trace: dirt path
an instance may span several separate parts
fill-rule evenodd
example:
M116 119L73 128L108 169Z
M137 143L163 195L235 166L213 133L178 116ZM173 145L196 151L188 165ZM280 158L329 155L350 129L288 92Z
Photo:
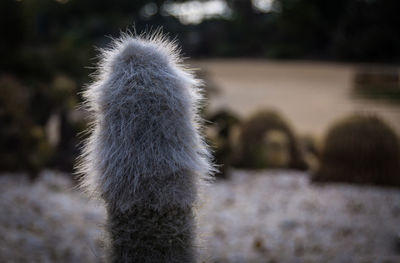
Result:
M370 100L357 100L351 97L352 79L356 66L345 64L341 64L309 62L276 62L257 60L204 60L192 62L194 66L204 69L208 74L210 78L220 89L220 94L210 100L210 108L213 110L226 107L243 116L247 116L258 109L271 107L280 111L291 121L298 132L303 133L309 132L321 135L334 120L342 116L355 111L371 112L378 114L387 120L400 132L400 107Z

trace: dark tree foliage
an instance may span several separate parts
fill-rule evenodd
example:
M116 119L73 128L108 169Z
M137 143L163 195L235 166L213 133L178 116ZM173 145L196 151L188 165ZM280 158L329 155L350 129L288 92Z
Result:
M293 57L304 57L375 62L398 62L400 37L396 32L400 25L400 20L396 12L400 6L400 2L393 0L347 0L329 1L307 0L275 0L275 6L279 13L276 23L279 42L284 45L280 47L282 55Z
M0 2L0 31L2 38L0 45L0 85L2 92L0 96L0 123L2 136L0 140L0 169L9 171L26 170L34 175L44 167L51 167L71 171L74 159L78 152L77 145L77 133L83 130L85 126L83 119L72 115L80 99L77 95L84 84L88 82L92 67L96 61L91 59L96 56L95 47L105 47L112 36L117 36L121 30L131 29L135 23L139 31L150 25L158 26L163 23L158 15L146 20L140 16L140 10L148 1L118 0L114 1L96 0L24 0L20 1L6 0ZM51 127L54 121L60 138L55 142L51 143ZM178 24L176 20L169 17L165 20L171 20L171 25ZM163 1L154 2L160 7Z

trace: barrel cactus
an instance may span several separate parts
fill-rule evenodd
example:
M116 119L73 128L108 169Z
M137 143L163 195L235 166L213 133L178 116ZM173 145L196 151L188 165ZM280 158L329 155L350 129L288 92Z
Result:
M324 140L321 154L320 167L313 177L313 181L320 182L332 181L335 182L345 182L361 184L387 185L392 186L400 186L400 147L399 140L394 130L384 121L377 116L361 114L354 114L338 121L331 126Z
M289 168L302 170L307 168L297 138L295 134L287 122L280 114L275 111L269 110L265 110L257 113L241 125L241 132L239 136L239 144L235 156L234 166L246 168Z
M208 150L199 132L201 124L197 111L201 100L200 83L183 65L176 44L167 40L161 32L150 35L134 36L125 34L113 42L111 47L102 51L102 57L93 83L84 91L85 104L92 114L93 122L90 134L84 145L78 168L81 175L82 186L93 195L104 199L108 215L107 229L110 239L109 262L196 262L196 254L194 232L195 221L193 209L196 199L198 186L209 179L209 174L213 171Z

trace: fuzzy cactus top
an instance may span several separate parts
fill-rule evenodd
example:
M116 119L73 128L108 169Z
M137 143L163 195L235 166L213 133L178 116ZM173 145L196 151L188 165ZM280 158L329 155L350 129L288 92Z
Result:
M199 133L200 121L197 111L202 98L200 90L201 83L193 77L192 73L184 67L176 44L167 40L161 33L157 32L151 35L133 36L126 34L112 43L111 47L101 51L101 59L94 82L84 91L85 105L92 114L93 120L89 136L85 143L78 167L78 171L82 176L82 185L91 193L104 199L111 210L126 211L139 203L155 210L171 205L183 207L191 206L195 199L197 185L213 171L208 150Z

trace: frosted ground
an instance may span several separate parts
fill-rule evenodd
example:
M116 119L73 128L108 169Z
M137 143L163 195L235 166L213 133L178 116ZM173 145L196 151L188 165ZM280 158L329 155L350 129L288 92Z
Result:
M400 189L394 189L341 185L311 186L307 174L287 171L254 172L234 171L230 181L218 181L209 187L198 207L199 227L202 260L206 262L373 262L400 262L399 240L400 224ZM7 175L0 176L0 262L102 262L104 234L100 231L106 216L102 205L88 200L74 188L71 182L63 175L48 171L41 174L39 179L33 184L23 176Z

